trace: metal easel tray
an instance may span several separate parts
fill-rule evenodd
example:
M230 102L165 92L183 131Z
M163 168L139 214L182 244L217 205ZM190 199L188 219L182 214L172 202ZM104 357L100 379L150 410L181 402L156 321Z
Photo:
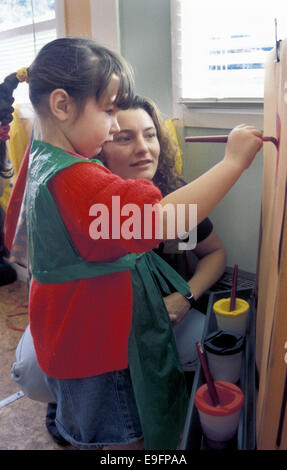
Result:
M250 309L246 335L246 341L242 359L240 379L237 385L243 390L245 399L243 408L241 412L237 434L233 441L228 444L227 448L238 450L256 450L256 402L255 379L255 308L253 290L252 288L239 288L236 295L248 301L250 305ZM180 450L200 450L209 449L202 432L198 413L194 403L194 397L196 391L205 381L202 369L199 362L194 378L184 430L180 447ZM202 340L202 345L206 336L213 331L217 329L216 319L212 308L214 303L218 300L225 297L230 297L230 290L224 290L210 293L206 316L206 320Z

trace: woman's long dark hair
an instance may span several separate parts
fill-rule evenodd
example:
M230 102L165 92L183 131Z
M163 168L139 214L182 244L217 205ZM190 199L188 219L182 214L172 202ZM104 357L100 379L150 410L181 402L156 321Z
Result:
M13 94L14 89L16 88L19 82L16 77L16 73L14 73L5 78L4 82L0 86L0 126L9 126L9 124L13 119L13 115L14 109L12 105L14 101ZM10 178L12 174L12 169L6 167L6 141L0 139L0 177L6 178Z
M29 94L32 105L39 116L45 116L48 111L48 101L49 95L54 89L63 88L74 100L80 113L87 99L93 96L98 100L108 86L113 73L119 77L119 88L115 103L120 109L127 109L133 100L134 92L134 81L131 69L122 57L91 40L79 38L62 38L52 41L44 46L28 69ZM0 86L0 125L8 125L13 119L13 92L19 82L15 72L7 77ZM0 142L0 175L5 177L8 173L5 167L6 153L5 140Z

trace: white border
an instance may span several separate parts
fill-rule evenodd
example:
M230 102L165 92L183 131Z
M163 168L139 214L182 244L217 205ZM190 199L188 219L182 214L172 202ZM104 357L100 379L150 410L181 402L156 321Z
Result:
M66 35L65 15L65 11L64 0L55 0L55 10L56 24L56 28L57 38L65 37Z
M181 40L180 33L180 22L178 0L170 0L171 36L171 55L172 77L172 103L173 117L181 120L182 122L184 112L184 108L182 104L180 104L181 91L180 87L179 78L178 80L179 75L181 52L180 44Z

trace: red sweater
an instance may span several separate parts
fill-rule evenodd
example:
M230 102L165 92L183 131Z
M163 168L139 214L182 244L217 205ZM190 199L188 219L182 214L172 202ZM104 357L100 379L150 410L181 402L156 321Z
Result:
M93 278L56 284L44 284L33 280L31 284L30 297L30 325L39 364L46 374L59 378L77 378L98 375L112 370L125 369L128 365L128 338L130 329L132 312L132 294L130 272L127 271ZM111 261L130 252L138 253L150 250L158 244L160 240L130 239L105 239L93 240L89 234L90 223L96 218L89 215L90 207L96 203L101 203L108 207L110 215L112 206L112 196L120 196L120 206L130 203L136 204L143 211L144 204L158 203L161 198L160 191L149 181L142 179L125 181L100 165L78 163L57 173L48 183L50 190L75 246L83 258L92 261ZM121 216L121 223L128 218Z

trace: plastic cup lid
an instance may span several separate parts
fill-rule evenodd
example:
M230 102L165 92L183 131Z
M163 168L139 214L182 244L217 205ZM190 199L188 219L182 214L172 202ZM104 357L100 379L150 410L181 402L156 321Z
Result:
M216 314L231 317L235 317L239 315L243 315L248 313L250 307L248 302L246 300L236 297L236 306L235 310L229 311L230 305L230 297L228 298L224 298L220 299L213 304L213 309Z
M216 416L224 416L232 414L239 410L243 406L244 400L244 394L240 388L234 384L229 382L221 381L216 381L214 382L219 398L221 404L218 406L214 406L212 405L207 386L207 384L203 384L202 386L198 388L195 394L194 401L196 408L201 411L209 415Z
M243 350L245 342L245 337L233 331L228 331L218 330L211 333L205 338L204 342L204 346L205 350L211 353L218 355L230 355L235 354Z

